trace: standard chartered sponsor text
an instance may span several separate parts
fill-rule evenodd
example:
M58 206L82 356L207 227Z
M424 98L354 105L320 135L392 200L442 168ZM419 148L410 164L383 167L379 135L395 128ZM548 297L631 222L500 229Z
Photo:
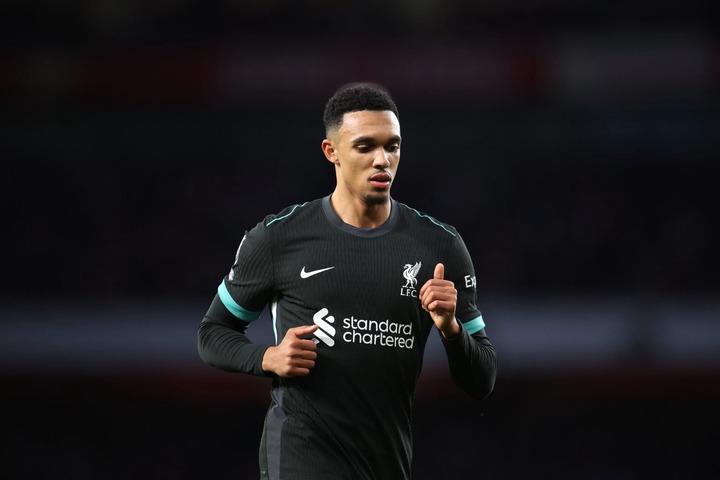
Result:
M382 321L362 319L358 319L353 316L343 319L343 326L345 330L343 334L343 341L350 343L356 343L370 345L377 345L391 347L412 349L414 344L414 340L412 324L402 324L386 320Z

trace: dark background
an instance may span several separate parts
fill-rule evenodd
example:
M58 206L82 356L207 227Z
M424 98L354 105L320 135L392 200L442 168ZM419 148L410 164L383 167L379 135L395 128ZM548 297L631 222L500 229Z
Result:
M361 6L331 1L13 1L0 3L0 125L3 270L0 276L0 477L5 478L257 478L257 448L268 397L268 381L218 372L202 364L195 352L195 330L246 229L285 206L329 194L335 175L320 150L324 101L343 83L360 80L380 82L391 90L400 108L404 151L392 196L459 228L475 262L480 305L501 362L496 391L482 403L472 402L450 383L439 341L432 337L415 405L415 478L571 478L576 479L719 478L720 314L715 198L720 140L720 45L717 33L717 1L592 3L559 0L367 2ZM271 341L266 317L256 326L257 341Z

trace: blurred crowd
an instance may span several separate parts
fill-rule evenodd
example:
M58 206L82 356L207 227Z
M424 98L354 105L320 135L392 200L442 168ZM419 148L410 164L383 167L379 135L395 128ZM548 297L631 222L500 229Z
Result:
M718 8L716 1L664 2L647 10L638 3L581 5L563 0L492 2L372 2L357 10L340 2L196 1L128 2L115 0L62 2L6 1L0 5L0 86L0 136L6 161L2 193L6 222L2 239L9 261L1 285L7 299L37 297L205 296L225 270L245 229L289 204L328 194L333 174L320 155L322 102L344 81L375 80L388 86L400 104L405 138L403 161L394 191L395 197L458 227L476 262L480 290L514 294L576 293L707 294L717 289L714 219L710 209L720 130L718 38L710 20Z

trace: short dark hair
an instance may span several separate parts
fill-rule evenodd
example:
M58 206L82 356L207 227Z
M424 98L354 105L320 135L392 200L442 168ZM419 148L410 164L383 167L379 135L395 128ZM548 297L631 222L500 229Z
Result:
M398 110L389 92L385 88L378 84L366 82L348 84L343 86L336 91L326 104L323 117L324 124L327 132L338 127L342 124L344 113L367 110L376 111L391 111L399 118Z

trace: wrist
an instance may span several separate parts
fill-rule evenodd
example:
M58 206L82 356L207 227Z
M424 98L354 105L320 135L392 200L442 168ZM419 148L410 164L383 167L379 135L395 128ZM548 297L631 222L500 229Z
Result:
M453 317L452 321L447 324L444 328L440 329L442 336L447 340L451 340L455 338L460 335L462 329L457 319Z
M262 358L261 367L264 373L274 373L273 363L272 358L274 351L277 347L273 346L269 346L265 351Z

